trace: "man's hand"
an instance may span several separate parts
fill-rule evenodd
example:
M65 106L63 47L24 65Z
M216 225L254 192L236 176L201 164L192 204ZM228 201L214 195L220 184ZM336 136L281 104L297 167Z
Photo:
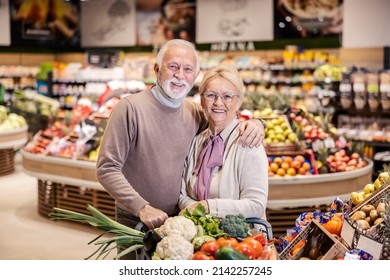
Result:
M138 215L140 219L149 229L153 229L158 227L161 226L168 217L166 213L159 209L153 207L149 205L146 205L145 207L140 210Z
M247 120L241 123L239 128L241 137L240 135L239 143L244 147L248 147L253 148L254 146L259 147L262 143L264 139L264 135L265 136L263 123L260 120L256 119L250 119L252 120Z

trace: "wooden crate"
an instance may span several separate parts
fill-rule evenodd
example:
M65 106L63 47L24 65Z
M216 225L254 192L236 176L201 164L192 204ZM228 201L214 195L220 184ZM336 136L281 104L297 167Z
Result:
M320 246L318 247L322 254L322 260L333 260L339 257L343 257L348 250L344 245L340 242L326 230L324 229L318 221L312 220L308 226L295 237L291 243L280 253L279 258L282 260L297 260L303 257L307 257L308 253L310 250L310 239L315 232L322 235ZM294 256L291 253L293 249L301 240L305 240L305 244Z
M115 201L106 191L85 187L74 186L38 179L38 212L43 216L47 217L53 211L53 207L57 207L90 215L90 212L86 209L88 204L92 205L104 214L113 219L115 218Z

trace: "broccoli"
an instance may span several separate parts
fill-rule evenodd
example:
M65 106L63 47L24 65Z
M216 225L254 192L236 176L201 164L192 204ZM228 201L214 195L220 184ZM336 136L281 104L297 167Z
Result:
M236 215L228 214L220 222L220 228L225 232L231 237L238 238L236 237L243 238L250 236L250 226L248 222L247 224L245 217L241 214Z

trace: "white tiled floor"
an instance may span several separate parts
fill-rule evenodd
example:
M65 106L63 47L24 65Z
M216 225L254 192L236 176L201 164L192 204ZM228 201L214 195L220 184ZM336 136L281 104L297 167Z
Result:
M21 158L19 154L15 155L15 172L9 175L4 176L0 176L0 260L82 260L88 256L98 248L94 245L87 245L88 242L98 236L101 232L89 226L67 221L53 221L40 215L37 208L37 178L25 174L21 165ZM106 259L112 259L111 255Z

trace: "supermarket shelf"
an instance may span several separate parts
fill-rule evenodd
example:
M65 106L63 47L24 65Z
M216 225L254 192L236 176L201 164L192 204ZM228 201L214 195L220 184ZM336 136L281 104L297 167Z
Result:
M368 173L372 173L373 164L372 160L368 159L364 159L368 163L365 167L346 172L342 172L323 174L319 174L311 176L301 176L279 177L275 177L269 178L270 185L278 185L299 184L315 184L321 182L331 182L343 180L347 180L362 176Z
M335 196L330 196L316 197L300 199L291 199L269 200L267 203L267 209L277 210L287 208L296 208L308 206L314 206L312 207L323 205L328 205L335 200L336 197L340 198L343 201L347 201L350 197L350 193L345 193L343 194L339 194Z
M28 139L28 135L27 130L28 132L28 126L23 127L8 131L4 131L0 132L0 149L16 149L21 147L27 143Z
M366 184L371 182L372 171L373 167L373 161L369 159L364 159L369 163L365 167L351 171L316 175L310 176L298 176L292 177L270 178L269 181L269 194L267 208L280 209L287 207L295 207L312 206L324 204L329 204L337 197L341 197L346 198L348 193L349 194L354 191L361 191Z
M96 163L87 161L75 160L68 158L61 158L52 156L38 155L29 153L25 151L21 150L23 168L26 173L39 179L70 185L87 187L99 190L103 190L103 188L96 178Z

